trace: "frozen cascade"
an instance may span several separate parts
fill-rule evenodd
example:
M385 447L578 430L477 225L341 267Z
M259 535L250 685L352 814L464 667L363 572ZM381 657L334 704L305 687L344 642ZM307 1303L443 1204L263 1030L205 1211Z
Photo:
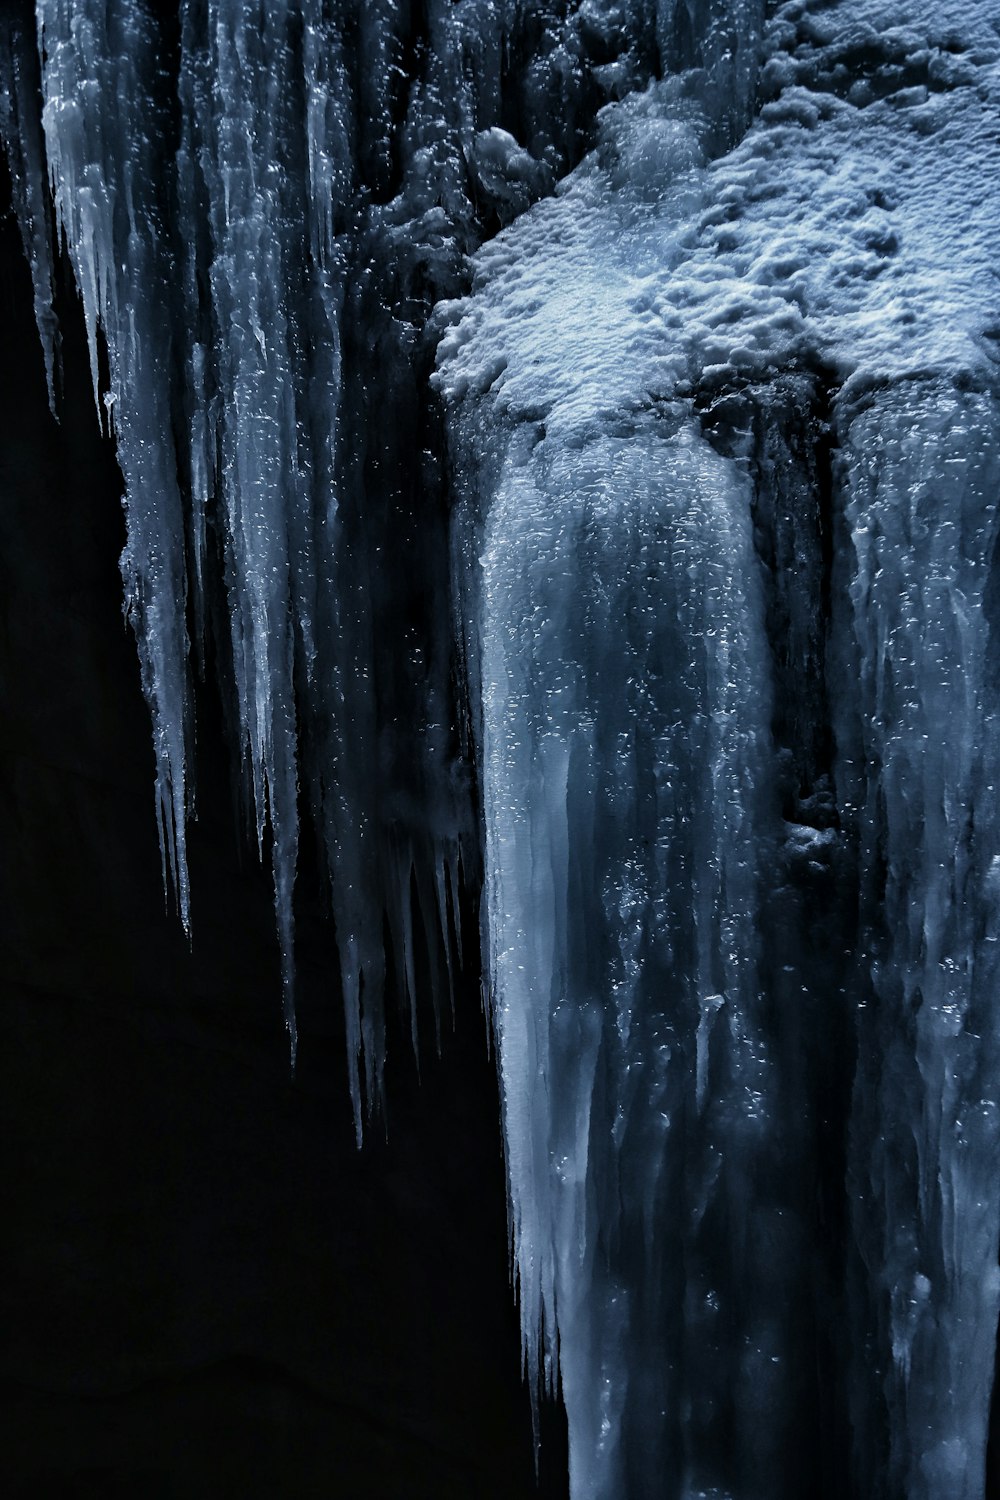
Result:
M513 1256L531 1389L561 1387L568 1415L573 1500L801 1500L981 1500L998 1312L1000 1037L994 998L1000 886L995 832L999 293L994 261L1000 152L1000 4L965 0L427 0L180 0L173 17L133 0L37 0L36 25L0 24L1 117L53 408L59 410L58 294L64 245L86 318L96 401L122 466L127 537L121 572L152 720L164 878L195 937L184 836L194 809L195 696L214 673L253 835L272 868L289 1029L294 1047L293 895L303 817L315 827L337 936L356 1132L380 1097L387 991L405 995L416 1045L418 970L439 1008L448 1002L461 885L482 882L488 996L501 1080Z
M733 150L719 131L719 97L694 74L666 78L601 112L595 151L541 203L477 254L474 296L441 309L440 387L449 401L459 497L454 549L483 770L489 963L503 1086L514 1248L529 1369L551 1382L557 1354L568 1415L573 1497L801 1495L816 1481L794 1451L810 1421L834 1465L830 1494L981 1498L998 1310L996 910L996 333L1000 303L992 264L1000 90L997 8L846 3L778 6L765 31L758 117ZM848 1203L831 1247L828 1208L811 1200L812 1150L828 1161L826 1040L857 1052L846 1172ZM850 1387L853 1452L807 1389L817 1347ZM713 1317L743 1352L711 1368ZM802 1298L803 1264L819 1285Z
M535 1381L539 1331L546 1382L554 1381L558 1329L563 1393L571 1429L571 1479L573 1496L661 1494L669 1477L688 1470L708 1487L732 1464L746 1474L772 1472L771 1430L753 1423L753 1413L780 1407L778 1307L760 1236L766 1214L745 1234L730 1236L724 1226L748 1223L747 1185L765 1174L772 1074L760 1035L756 924L759 851L773 833L773 796L763 756L768 704L762 600L753 568L748 481L686 426L666 440L653 422L622 435L599 434L569 450L551 438L516 445L504 464L481 542L481 651L490 969L500 1051L514 1239L530 1376ZM718 1414L733 1386L743 1407L738 1450L719 1462ZM685 1406L699 1415L683 1434L678 1418Z

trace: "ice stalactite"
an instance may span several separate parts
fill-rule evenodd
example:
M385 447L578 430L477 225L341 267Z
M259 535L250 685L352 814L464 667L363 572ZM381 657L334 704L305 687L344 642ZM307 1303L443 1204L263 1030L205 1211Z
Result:
M56 412L56 387L59 370L60 335L54 308L54 250L51 231L51 205L46 185L45 148L38 107L39 67L35 30L30 17L10 13L0 21L0 74L5 86L0 98L0 136L6 147L15 207L25 253L33 272L35 317L43 352L49 405Z
M170 121L154 82L159 63L157 30L145 12L121 0L108 5L39 0L38 15L46 160L60 232L65 241L83 305L95 398L116 441L125 485L127 540L121 560L126 612L138 644L143 688L153 721L157 810L163 855L185 927L191 922L186 836L191 804L189 771L193 732L186 609L185 523L171 433L171 377L177 328L168 210L162 184L169 179ZM45 263L35 261L36 297L44 294ZM107 378L100 366L106 353Z

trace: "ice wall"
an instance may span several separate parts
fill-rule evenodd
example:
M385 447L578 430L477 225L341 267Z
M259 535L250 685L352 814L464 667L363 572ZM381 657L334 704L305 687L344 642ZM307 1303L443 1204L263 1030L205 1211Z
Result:
M471 676L480 698L490 975L503 1083L514 1245L529 1366L561 1362L575 1496L981 1496L997 1327L998 1244L994 845L998 297L991 253L998 110L997 7L779 6L765 30L757 117L737 144L695 46L677 56L700 69L665 78L602 111L595 151L546 199L477 254L473 297L441 309L440 371L462 501L454 541ZM854 1070L849 1127L830 1130ZM713 1327L739 1335L713 1368ZM835 1388L849 1390L849 1422L830 1412ZM843 1173L838 1205L816 1176Z

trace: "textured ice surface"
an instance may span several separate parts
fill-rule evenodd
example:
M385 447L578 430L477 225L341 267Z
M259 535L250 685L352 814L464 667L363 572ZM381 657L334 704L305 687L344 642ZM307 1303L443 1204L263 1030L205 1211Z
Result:
M718 99L696 75L665 78L602 111L596 149L544 200L478 252L472 299L441 309L440 387L452 405L452 445L466 497L455 535L474 680L479 676L490 966L503 1083L514 1241L528 1359L560 1360L569 1421L573 1496L800 1494L803 1482L758 1435L803 1412L794 1279L810 1236L805 1196L767 1176L795 1167L784 1107L816 1064L797 1012L845 996L859 1048L849 1155L854 1481L862 1494L981 1497L997 1320L997 1095L994 657L998 295L993 249L1000 143L999 8L848 3L778 7L765 32L758 116L731 151L719 130ZM839 858L858 861L857 950L836 949L824 917L810 939L790 934L788 870L815 881ZM680 1350L711 1347L711 1316L731 1331L737 1284L746 1363L699 1368ZM698 1258L698 1228L709 1220L735 1258L714 1281ZM769 1253L789 1291L783 1309L739 1224L764 1225ZM825 670L834 704L836 798L820 768ZM792 787L780 859L768 839ZM725 1208L735 1165L747 1212ZM833 590L831 634L815 632ZM825 976L815 955L827 944L835 969Z

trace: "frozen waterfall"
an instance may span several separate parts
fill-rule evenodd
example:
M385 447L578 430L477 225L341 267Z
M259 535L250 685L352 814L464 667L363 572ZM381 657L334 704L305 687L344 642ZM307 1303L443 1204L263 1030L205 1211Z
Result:
M317 843L335 927L356 1134L379 1104L388 1004L445 1015L462 955L460 893L481 896L485 993L501 1082L512 1257L532 1399L562 1396L568 1417L572 1500L983 1500L1000 1305L1000 818L999 283L993 248L1000 197L1000 5L991 0L457 0L182 0L159 17L139 0L40 0L0 23L1 118L54 412L61 401L56 289L65 255L86 317L96 407L118 454L128 532L120 570L152 725L164 883L197 944L184 841L194 815L198 683L219 692L249 835L271 867L291 1050L295 1053L294 887L303 831Z
M767 29L758 118L729 151L713 95L693 75L668 76L600 113L595 149L555 192L477 254L473 297L443 312L440 385L449 399L461 498L455 564L480 708L490 972L502 1075L514 1245L529 1370L559 1368L569 1421L573 1496L773 1496L810 1490L791 1429L805 1407L803 1328L810 1317L831 1348L846 1314L858 1495L980 1496L997 1323L998 1196L995 741L992 599L998 480L992 197L981 185L996 169L997 13L958 20L929 8L922 32L900 8L782 6ZM823 1049L847 1023L856 1039L841 1296L807 1310L799 1280L829 1257L798 1132L826 1131L812 1089L824 1079ZM857 922L822 909L839 874L860 884Z

